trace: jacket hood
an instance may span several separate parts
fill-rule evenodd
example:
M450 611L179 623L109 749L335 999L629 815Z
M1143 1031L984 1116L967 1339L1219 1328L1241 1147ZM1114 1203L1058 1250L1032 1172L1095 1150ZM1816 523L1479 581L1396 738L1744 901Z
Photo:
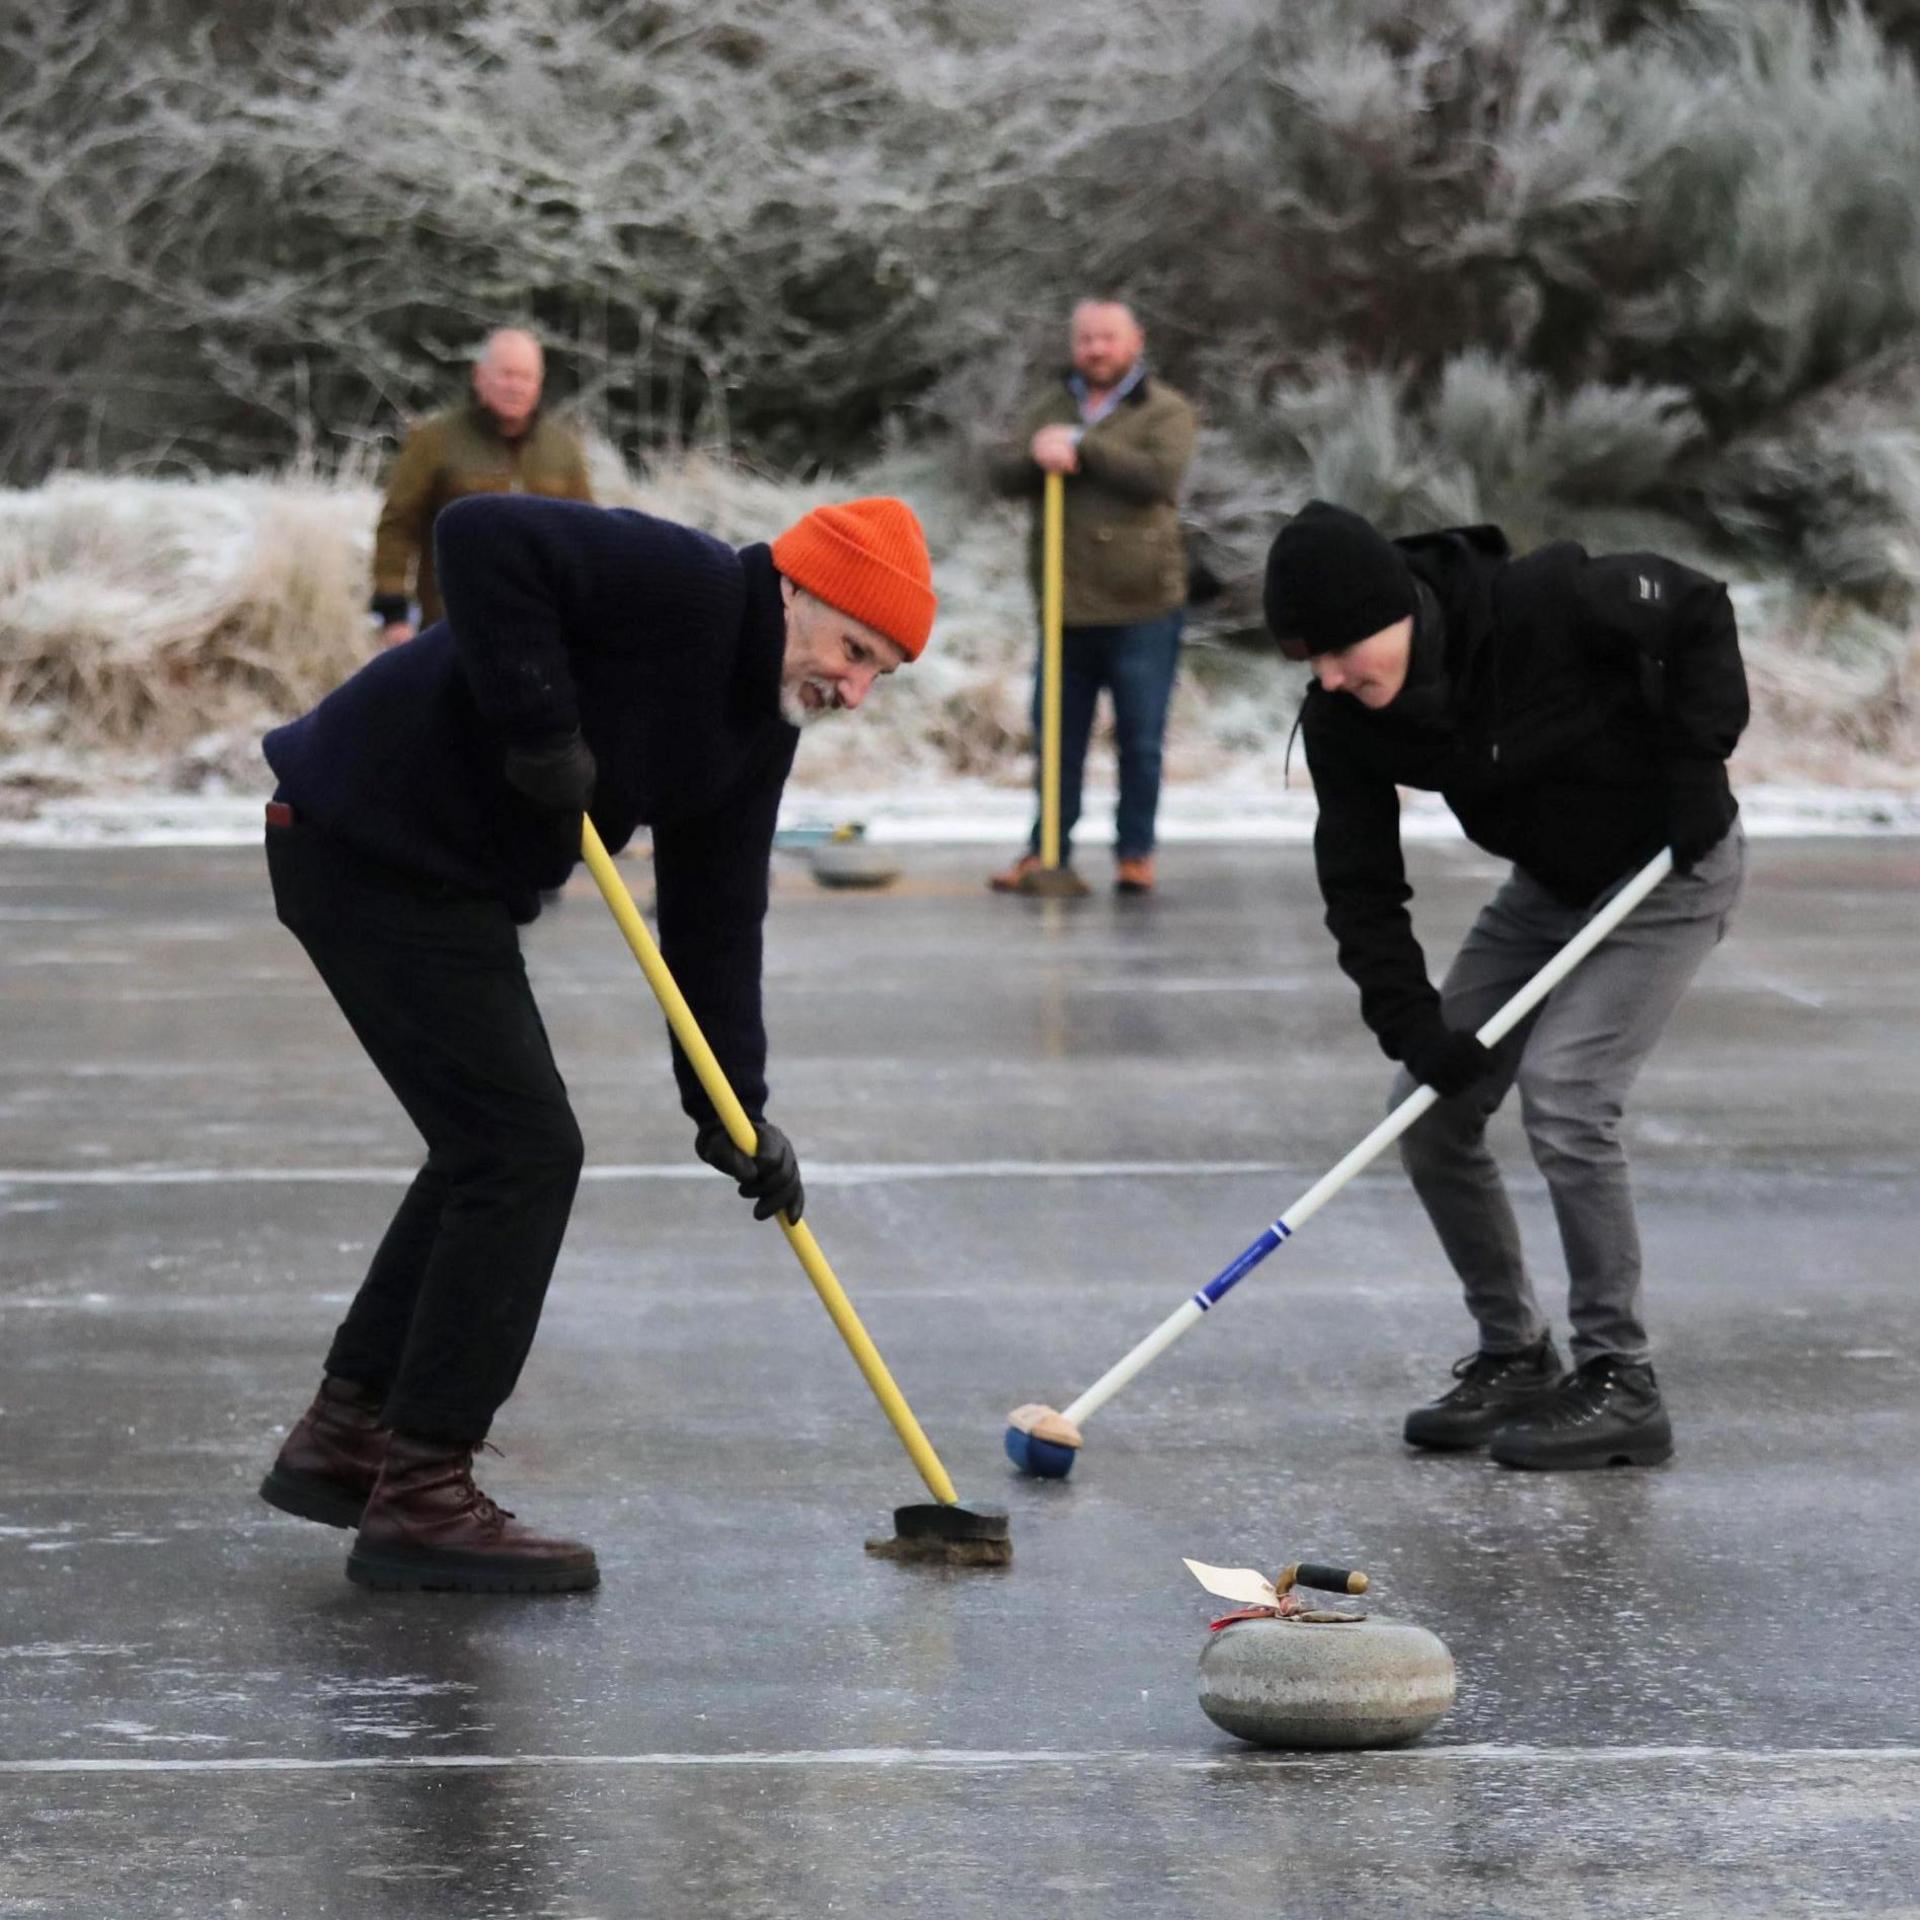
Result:
M1457 686L1461 684L1492 623L1492 591L1495 576L1513 554L1503 530L1488 524L1404 536L1393 543L1404 552L1413 573L1433 591L1444 623L1447 667Z
M1464 527L1438 530L1397 538L1393 543L1408 554L1410 561L1451 552L1497 561L1511 558L1511 546L1502 529L1489 523Z

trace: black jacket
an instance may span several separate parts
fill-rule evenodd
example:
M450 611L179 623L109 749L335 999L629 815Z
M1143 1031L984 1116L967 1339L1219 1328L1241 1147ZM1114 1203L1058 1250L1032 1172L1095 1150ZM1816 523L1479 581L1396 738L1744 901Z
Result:
M1314 857L1341 965L1361 989L1363 1016L1394 1059L1439 1020L1439 1002L1408 915L1396 786L1438 790L1475 844L1512 861L1568 905L1590 904L1652 856L1666 840L1669 796L1683 786L1732 823L1737 810L1724 769L1749 715L1733 613L1723 584L1650 553L1592 557L1574 543L1555 543L1516 560L1498 529L1477 526L1398 541L1426 589L1408 688L1385 709L1369 710L1351 696L1310 688L1302 712L1302 733L1319 804Z
M540 889L559 887L579 858L578 819L539 811L504 779L505 749L581 729L599 764L591 817L610 848L619 849L643 822L652 826L661 949L742 1102L757 1118L766 1099L761 1001L762 930L777 809L799 736L777 707L786 631L777 571L764 544L737 551L703 533L642 514L541 497L477 496L446 507L434 529L448 618L376 657L304 717L269 734L263 747L285 797L312 823L369 856L405 871L498 898L522 922L538 914ZM704 1124L712 1109L676 1045L675 1064L686 1111Z

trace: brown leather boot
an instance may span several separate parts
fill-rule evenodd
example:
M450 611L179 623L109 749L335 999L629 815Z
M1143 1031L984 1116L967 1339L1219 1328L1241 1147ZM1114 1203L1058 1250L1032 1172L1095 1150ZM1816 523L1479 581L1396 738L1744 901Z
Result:
M373 1589L523 1593L587 1590L598 1585L599 1573L593 1548L583 1543L540 1535L521 1525L476 1487L471 1473L476 1447L394 1432L347 1564L348 1579Z
M995 892L1057 898L1081 898L1091 890L1069 865L1047 869L1037 854L1026 853L1007 869L989 877L988 885Z
M1019 856L1009 868L989 876L988 884L991 890L1003 893L1012 893L1020 891L1028 876L1040 869L1041 863L1038 855L1030 852Z
M1116 863L1115 889L1118 894L1137 896L1153 893L1156 883L1155 860L1153 854L1122 857Z
M260 1497L274 1507L296 1516L341 1528L356 1528L378 1475L388 1440L388 1430L379 1420L383 1394L356 1383L328 1375L312 1403L293 1428L259 1488Z

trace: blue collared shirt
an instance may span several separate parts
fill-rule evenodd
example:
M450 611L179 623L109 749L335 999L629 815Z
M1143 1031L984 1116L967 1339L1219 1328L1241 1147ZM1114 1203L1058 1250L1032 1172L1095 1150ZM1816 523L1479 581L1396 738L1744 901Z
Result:
M1146 378L1145 358L1137 359L1123 379L1097 402L1089 405L1089 390L1085 378L1076 371L1068 376L1067 384L1076 401L1082 420L1082 432L1106 419Z

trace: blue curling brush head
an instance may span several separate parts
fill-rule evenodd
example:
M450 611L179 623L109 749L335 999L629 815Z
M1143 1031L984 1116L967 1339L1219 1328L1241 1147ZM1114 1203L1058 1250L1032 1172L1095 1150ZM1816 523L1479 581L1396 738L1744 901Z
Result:
M1031 1477L1063 1479L1070 1474L1076 1455L1075 1449L1040 1439L1009 1425L1004 1438L1005 1451L1015 1466Z
M1082 1438L1077 1428L1054 1410L1038 1404L1015 1409L1003 1439L1007 1456L1021 1472L1033 1477L1063 1479L1070 1475Z

